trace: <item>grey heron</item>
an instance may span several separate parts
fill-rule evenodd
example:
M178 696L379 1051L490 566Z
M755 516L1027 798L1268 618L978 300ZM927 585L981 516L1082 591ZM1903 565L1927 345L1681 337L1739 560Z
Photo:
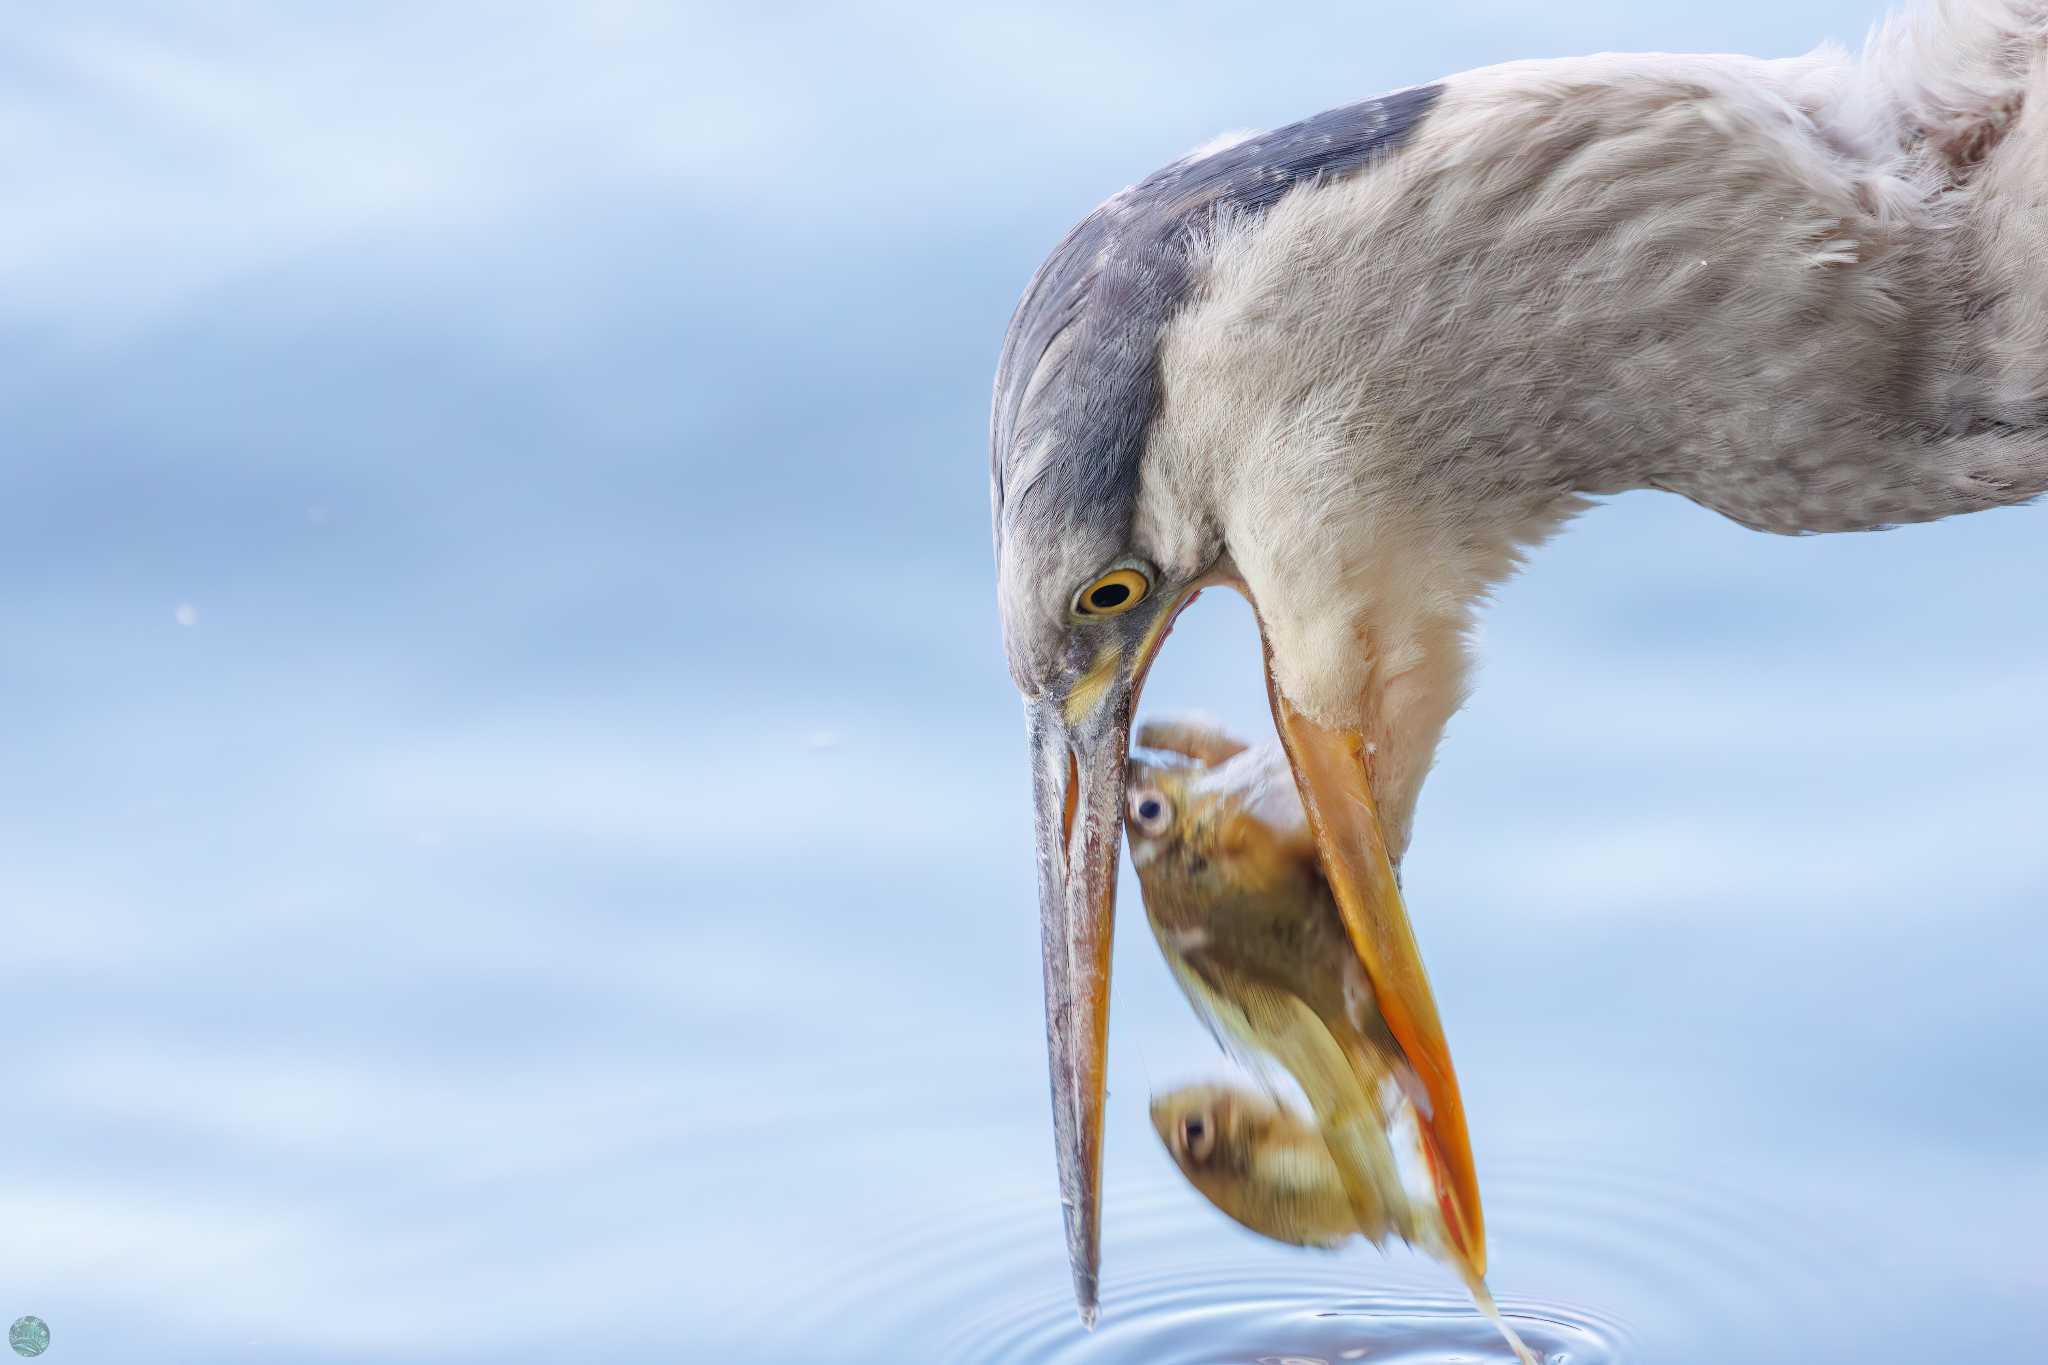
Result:
M1262 637L1272 708L1355 952L1435 1103L1430 1121L1472 1209L1477 1197L1455 1077L1401 902L1398 873L1424 774L1467 685L1467 631L1486 593L1597 495L1667 489L1757 530L1793 534L1863 530L2019 503L2048 488L2048 12L2042 0L1936 0L1879 26L1859 56L1830 46L1798 59L1649 55L1509 63L1332 110L1268 133L1219 139L1111 197L1070 232L1034 275L1009 327L995 383L991 468L998 594L1009 665L1029 715L1053 1113L1069 1255L1083 1320L1095 1316L1110 936L1129 727L1143 678L1175 615L1205 586L1229 586L1251 601Z

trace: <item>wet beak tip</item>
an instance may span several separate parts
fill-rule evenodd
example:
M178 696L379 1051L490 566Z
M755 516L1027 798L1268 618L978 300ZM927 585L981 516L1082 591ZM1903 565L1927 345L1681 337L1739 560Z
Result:
M1074 1287L1077 1316L1083 1328L1091 1333L1099 1320L1099 1274L1091 1270L1077 1270L1074 1276Z

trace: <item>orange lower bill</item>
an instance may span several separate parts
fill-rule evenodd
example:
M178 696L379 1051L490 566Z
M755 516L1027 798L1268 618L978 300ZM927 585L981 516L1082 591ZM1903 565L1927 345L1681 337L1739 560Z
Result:
M1431 1105L1423 1125L1436 1146L1449 1199L1447 1228L1468 1256L1475 1276L1487 1269L1483 1217L1461 1094L1429 983L1396 881L1372 794L1370 759L1363 736L1356 731L1325 726L1296 711L1274 681L1269 651L1267 674L1272 710L1306 808L1321 860L1354 948L1374 988L1381 1014L1419 1077Z

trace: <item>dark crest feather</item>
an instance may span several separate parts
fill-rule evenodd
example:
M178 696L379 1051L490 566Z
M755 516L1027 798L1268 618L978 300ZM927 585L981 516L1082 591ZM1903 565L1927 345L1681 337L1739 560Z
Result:
M1109 200L1070 231L1036 273L1011 321L997 374L991 424L993 500L999 549L1005 503L1042 481L1061 514L1099 523L1118 518L1126 533L1134 509L1143 439L1158 402L1157 346L1162 329L1193 292L1188 243L1221 213L1260 215L1299 185L1356 171L1402 143L1436 101L1443 87L1432 84L1333 109L1199 158L1176 161ZM1027 415L1023 410L1025 393L1046 354L1065 333L1067 343ZM1020 456L1049 434L1053 442L1050 460L1031 470L1018 469Z

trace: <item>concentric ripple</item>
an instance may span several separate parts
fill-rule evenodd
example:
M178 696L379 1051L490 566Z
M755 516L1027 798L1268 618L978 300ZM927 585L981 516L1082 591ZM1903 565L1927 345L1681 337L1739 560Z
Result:
M842 1267L829 1298L811 1300L805 1322L783 1315L780 1325L793 1336L834 1341L833 1360L925 1359L986 1365L1115 1365L1241 1365L1364 1360L1412 1365L1488 1365L1515 1359L1500 1334L1440 1270L1412 1256L1386 1257L1362 1246L1341 1254L1318 1254L1279 1248L1234 1231L1187 1189L1167 1179L1136 1189L1118 1188L1106 1254L1101 1320L1092 1333L1078 1326L1054 1209L1010 1200L959 1212L943 1226L906 1227L872 1245L858 1267ZM1594 1365L1639 1359L1627 1330L1613 1316L1589 1307L1530 1299L1508 1290L1499 1294L1502 1312L1548 1365Z
M1069 1362L1149 1362L1158 1365L1328 1365L1357 1360L1404 1365L1477 1365L1516 1359L1500 1333L1464 1297L1431 1291L1359 1295L1359 1265L1346 1262L1316 1268L1309 1274L1266 1266L1253 1273L1221 1264L1161 1272L1117 1284L1094 1333L1077 1332L1068 1305L1015 1304L1006 1321L984 1322L946 1342L944 1358L996 1365L1064 1365ZM1581 1309L1511 1300L1501 1304L1503 1314L1547 1365L1603 1365L1635 1358L1623 1327Z
M940 1221L898 1226L818 1277L799 1275L816 1290L799 1314L775 1314L775 1339L830 1343L830 1361L928 1360L978 1365L1331 1365L1356 1359L1380 1365L1486 1365L1514 1360L1508 1345L1442 1268L1406 1252L1384 1255L1362 1244L1331 1254L1280 1247L1234 1229L1168 1171L1149 1179L1126 1172L1107 1186L1101 1318L1093 1332L1081 1329L1073 1307L1057 1208L1050 1199L1017 1196L954 1209ZM1603 1362L1803 1358L1786 1325L1853 1322L1868 1307L1854 1273L1856 1229L1791 1216L1759 1191L1719 1187L1698 1172L1597 1164L1526 1152L1488 1172L1493 1288L1505 1317L1548 1365L1599 1365Z

